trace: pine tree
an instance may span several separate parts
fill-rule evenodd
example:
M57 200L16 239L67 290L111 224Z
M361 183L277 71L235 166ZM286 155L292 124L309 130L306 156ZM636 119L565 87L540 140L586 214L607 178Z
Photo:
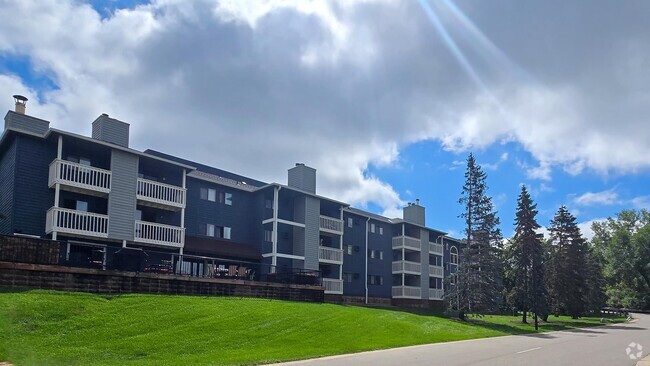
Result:
M521 192L519 196L515 222L515 234L507 249L507 262L510 268L509 273L511 287L508 292L509 302L523 310L522 322L527 324L527 311L532 310L535 316L535 327L538 328L538 316L545 310L546 295L544 279L542 235L536 232L540 227L535 218L538 212L536 209L537 205L533 202L525 186L522 185Z
M551 238L551 277L548 283L549 294L553 302L552 308L556 314L565 313L575 319L584 313L587 307L586 301L587 295L587 283L585 273L587 264L586 259L587 245L586 241L582 236L577 226L575 217L570 213L566 207L562 205L556 214L549 229Z
M476 161L471 153L467 160L467 169L465 175L465 182L459 203L463 205L464 212L459 216L465 220L466 227L465 247L460 256L460 261L457 273L457 283L452 288L448 296L448 302L451 308L459 311L459 315L463 320L466 313L482 314L497 311L502 301L503 277L503 265L500 255L502 244L502 235L498 226L500 222L493 205L491 197L487 196L486 175Z

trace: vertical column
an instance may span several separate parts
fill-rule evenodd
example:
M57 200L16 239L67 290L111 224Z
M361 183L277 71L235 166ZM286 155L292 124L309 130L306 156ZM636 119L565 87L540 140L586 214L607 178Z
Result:
M182 184L183 192L184 196L183 205L181 209L181 220L180 225L182 229L185 229L185 208L187 204L187 200L186 179L186 171L183 167ZM181 247L179 251L181 255L183 254L185 237L185 230L182 230L181 233L182 237L181 238Z
M275 267L277 264L277 245L278 223L278 213L279 203L278 205L279 199L279 187L274 187L273 207L273 211L272 246L272 265L271 272L275 274Z
M429 231L421 228L420 231L421 248L420 252L421 272L420 280L421 294L421 298L427 300L429 299L429 283L430 279L429 266Z
M402 254L401 259L403 263L405 260L404 238L405 234L405 226L402 222L402 250L401 248ZM403 271L402 270L401 278L402 276L401 286L405 286L405 275ZM402 292L404 291L403 289Z
M60 185L57 179L57 183L55 185L55 190L54 207L57 208L59 207L60 195ZM57 160L62 160L62 136L60 135L58 136L57 153ZM51 218L56 222L51 223L53 228L56 228L58 225L58 213L55 213ZM59 174L60 165L58 163L55 170L55 177L58 178ZM57 240L57 231L53 229L52 236L52 240Z

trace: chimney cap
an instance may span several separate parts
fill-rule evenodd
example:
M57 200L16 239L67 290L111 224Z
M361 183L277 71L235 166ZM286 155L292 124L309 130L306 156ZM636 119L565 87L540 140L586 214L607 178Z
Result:
M16 103L26 104L26 103L28 100L29 99L24 96L20 95L13 95L14 100L15 98Z
M420 201L420 200L418 197L415 201L415 204L418 205L419 205Z
M101 116L109 117L110 116L106 113L102 113Z
M305 164L303 163L295 163L295 166L305 166Z

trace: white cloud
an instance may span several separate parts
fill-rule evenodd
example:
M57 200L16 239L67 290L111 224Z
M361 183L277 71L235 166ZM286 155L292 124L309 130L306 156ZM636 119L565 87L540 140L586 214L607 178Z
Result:
M650 195L645 195L647 196L639 196L634 198L630 200L630 202L635 209L650 209Z
M587 206L602 205L613 205L620 204L619 195L612 189L608 190L599 192L587 192L573 199L577 205Z

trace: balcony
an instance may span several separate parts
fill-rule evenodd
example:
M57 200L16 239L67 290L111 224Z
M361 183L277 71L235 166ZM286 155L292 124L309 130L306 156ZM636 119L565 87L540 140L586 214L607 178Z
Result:
M343 264L343 251L340 249L322 246L319 246L319 260L322 262L334 264Z
M443 278L444 276L444 270L442 266L430 265L429 266L429 276L434 277Z
M65 189L80 193L95 195L106 195L110 192L111 184L111 171L80 164L59 159L55 159L49 166L49 173L48 184L50 188L54 188L55 184L59 184Z
M109 217L105 215L67 209L52 207L47 211L46 218L46 233L50 233L55 232L87 237L108 238Z
M392 298L404 298L417 299L421 299L421 288L412 286L392 286Z
M161 246L178 248L182 248L184 244L185 229L180 227L149 222L141 221L135 221L134 240L136 242Z
M138 178L137 183L137 198L140 204L165 209L167 208L178 209L184 208L186 203L186 189L176 186L158 182L141 178Z
M343 292L343 281L338 279L335 279L323 278L322 281L325 288L325 294L342 294Z
M419 275L421 274L421 264L416 262L406 261L392 261L392 273L397 274L401 273Z
M429 252L432 254L443 256L443 246L442 244L432 243L430 241L429 246Z
M321 231L337 235L343 235L343 220L333 218L326 216L320 215L320 229Z
M429 288L429 299L432 300L442 300L444 295L444 290L440 289Z
M402 248L410 250L420 251L421 245L420 239L407 236L398 236L392 238L392 249L402 249Z

